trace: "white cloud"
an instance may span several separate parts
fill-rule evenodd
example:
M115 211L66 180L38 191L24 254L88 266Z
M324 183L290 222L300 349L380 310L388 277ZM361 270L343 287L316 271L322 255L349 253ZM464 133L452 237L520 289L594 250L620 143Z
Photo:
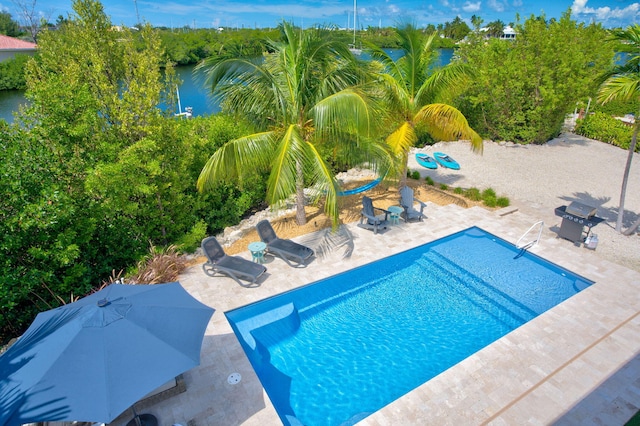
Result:
M586 6L587 0L574 0L574 2L572 6L571 7L573 13L578 14L583 13L583 10L584 12Z
M498 12L503 12L505 8L503 3L497 0L489 0L487 3L490 8Z
M571 7L573 14L578 15L593 15L596 19L600 21L632 19L640 14L640 3L633 3L622 9L618 8L611 8L607 6L595 8L589 7L587 5L588 0L574 0L574 1Z
M479 11L481 6L481 1L474 3L467 1L462 8L465 12L472 13Z

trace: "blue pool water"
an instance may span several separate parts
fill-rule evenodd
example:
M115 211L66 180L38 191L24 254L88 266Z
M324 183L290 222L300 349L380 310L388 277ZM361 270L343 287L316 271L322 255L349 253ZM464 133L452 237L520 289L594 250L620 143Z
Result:
M294 425L351 425L403 395L545 311L589 286L592 282L527 252L521 252L511 244L474 226L450 236L291 291L226 313L227 317L283 423Z

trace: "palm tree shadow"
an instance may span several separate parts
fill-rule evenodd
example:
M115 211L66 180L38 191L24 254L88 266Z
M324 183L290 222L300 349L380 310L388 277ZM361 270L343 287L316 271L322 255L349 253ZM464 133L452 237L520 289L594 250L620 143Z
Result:
M300 238L300 243L312 248L317 258L326 259L337 254L343 259L350 258L354 250L354 236L345 225L341 225L335 231L330 228L326 228L311 234L308 234Z
M617 220L618 212L618 208L613 206L603 206L611 200L611 197L597 197L585 192L581 192L575 193L572 196L559 197L569 203L576 201L583 204L597 208L596 215L606 220L608 226L613 228ZM631 211L625 210L623 223L623 227L627 228L631 226L640 216L639 214Z

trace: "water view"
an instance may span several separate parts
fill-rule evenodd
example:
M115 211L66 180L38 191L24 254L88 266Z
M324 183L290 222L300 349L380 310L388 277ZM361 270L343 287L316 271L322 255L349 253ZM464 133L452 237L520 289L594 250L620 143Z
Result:
M183 81L179 89L180 104L175 106L177 112L181 111L184 112L186 107L192 107L194 116L214 114L220 111L220 105L212 99L208 91L204 86L203 76L193 74L195 65L189 65L176 67L176 72L179 79ZM18 111L19 106L27 102L22 91L0 91L0 119L3 119L10 123L14 121L13 113ZM440 56L439 57L438 66L443 66L448 64L451 60L454 53L454 49L439 49ZM395 60L399 59L402 54L401 50L386 49L387 53ZM366 60L370 58L364 52L361 58Z

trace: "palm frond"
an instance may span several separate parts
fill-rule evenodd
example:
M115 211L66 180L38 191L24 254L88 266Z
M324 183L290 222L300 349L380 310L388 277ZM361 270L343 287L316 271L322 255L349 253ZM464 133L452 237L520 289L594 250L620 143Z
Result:
M473 69L466 63L453 63L434 71L426 78L416 94L416 99L415 103L419 108L439 98L442 93L446 93L447 97L452 97L454 93L458 93L462 91L470 80L473 74Z
M335 134L336 131L345 132L351 132L359 134L367 135L370 129L370 111L369 106L363 94L357 92L351 89L347 89L334 94L323 99L314 106L311 112L314 118L315 129L320 135Z
M197 181L197 189L201 192L213 188L218 181L224 181L241 180L243 173L249 170L263 170L267 168L273 151L273 147L275 132L264 132L246 136L230 141L217 150L209 159L203 168Z
M431 136L438 140L446 141L467 140L471 141L471 147L474 152L482 152L483 148L482 139L469 125L463 114L457 108L444 104L429 104L420 109L415 118L415 123L423 123L427 126L427 130Z
M323 159L322 155L313 144L309 143L305 146L308 152L307 159L309 160L308 165L310 185L317 189L317 194L325 196L324 210L327 216L332 219L332 224L335 229L339 223L339 213L338 196L339 186L331 169Z
M624 99L626 100L634 98L634 97L640 99L640 78L636 75L616 75L608 79L602 84L598 93L598 101L604 104L613 100L620 99Z
M277 144L275 154L271 163L271 172L268 180L267 191L267 202L271 204L276 204L294 194L296 190L297 176L297 166L304 166L305 158L305 150L304 141L297 126L290 124Z
M386 138L386 141L391 150L394 155L399 156L408 151L413 145L417 138L414 127L409 121L405 121L392 133Z

